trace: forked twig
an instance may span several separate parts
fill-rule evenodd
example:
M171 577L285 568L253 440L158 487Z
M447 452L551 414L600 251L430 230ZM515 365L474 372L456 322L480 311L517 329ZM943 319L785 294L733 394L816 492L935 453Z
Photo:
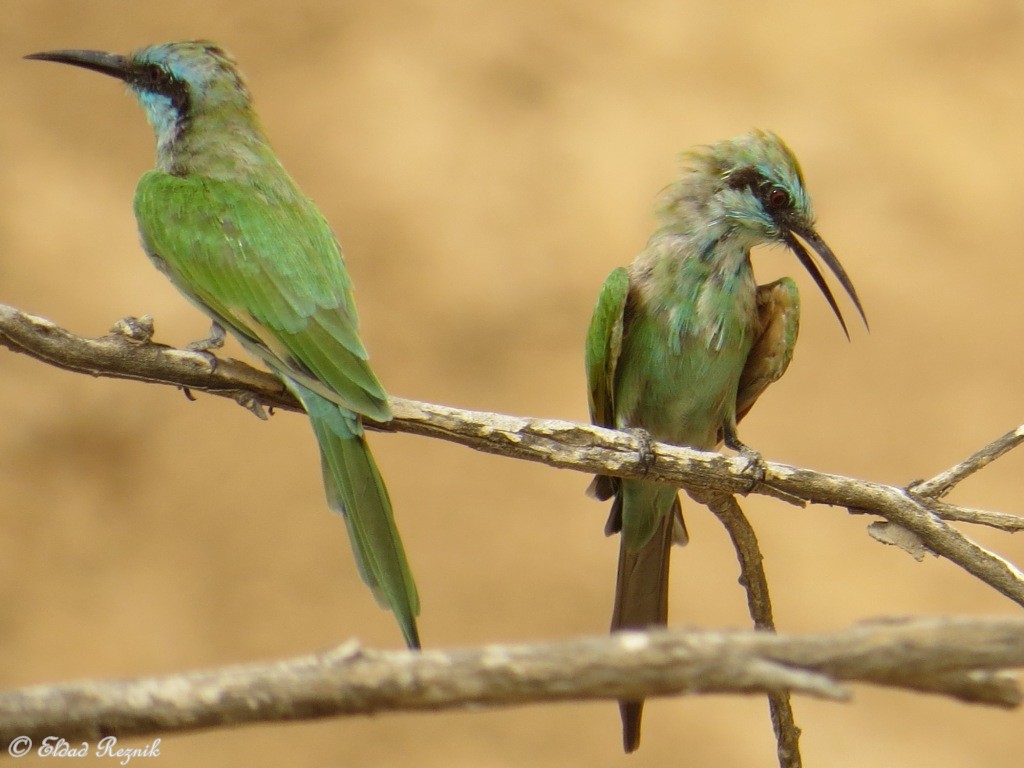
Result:
M709 508L726 528L738 557L741 573L739 581L746 591L749 612L756 629L776 632L767 578L763 565L763 557L754 530L735 497L730 494L711 492L691 492L690 496ZM777 743L777 752L780 768L801 768L802 760L799 748L800 728L796 725L789 690L768 691L771 720Z

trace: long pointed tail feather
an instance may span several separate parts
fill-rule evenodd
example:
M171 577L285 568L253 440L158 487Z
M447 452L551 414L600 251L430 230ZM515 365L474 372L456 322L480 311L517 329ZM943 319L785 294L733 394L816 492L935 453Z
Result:
M662 515L652 536L639 548L634 549L627 546L627 535L621 535L615 598L611 626L613 632L620 629L639 629L667 623L668 603L668 580L671 545L680 540L681 512L678 497L674 497L670 514ZM623 746L626 753L634 752L639 746L643 699L619 701L623 730ZM612 515L621 514L622 494L614 499Z
M363 580L371 589L378 603L394 612L409 648L420 648L420 642L415 618L419 612L419 598L397 528L387 490L374 461L357 416L293 381L286 384L302 402L310 419L320 447L325 488L330 507L344 517L358 570Z

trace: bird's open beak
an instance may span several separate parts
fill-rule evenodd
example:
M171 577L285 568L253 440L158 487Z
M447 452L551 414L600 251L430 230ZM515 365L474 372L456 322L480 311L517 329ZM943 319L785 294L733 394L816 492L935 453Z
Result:
M86 50L59 50L31 54L24 57L26 59L58 62L77 66L124 80L130 75L131 71L125 56L98 51Z
M868 327L868 321L856 291L847 273L829 247L813 229L793 227L783 235L785 243L794 252L810 274L824 295L839 321L848 339L849 334L846 324L836 301L825 279L813 258L797 237L808 243L836 276L854 303L866 327Z

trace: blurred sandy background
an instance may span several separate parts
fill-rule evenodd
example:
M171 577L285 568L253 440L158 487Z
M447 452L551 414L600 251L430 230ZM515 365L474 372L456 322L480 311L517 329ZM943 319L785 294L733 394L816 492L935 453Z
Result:
M355 278L365 338L382 381L395 395L511 414L586 419L581 345L597 289L611 267L631 261L651 231L654 196L674 175L678 151L761 126L780 132L801 157L823 234L854 277L873 326L847 343L806 273L782 250L756 256L761 282L793 273L805 294L802 338L792 370L744 423L743 438L774 460L898 484L937 472L1024 420L1021 343L1024 7L1020 2L717 3L540 1L287 2L5 0L0 11L0 299L88 335L101 335L122 315L152 313L160 341L179 345L202 336L209 325L148 263L137 244L130 203L136 178L152 165L153 139L138 107L116 82L82 71L19 60L27 52L72 47L125 51L144 44L197 37L214 38L238 56L279 156L336 227ZM159 673L304 653L354 636L373 647L400 647L398 629L358 581L340 523L325 511L313 438L302 418L282 413L265 424L224 400L61 372L2 350L0 368L0 686ZM433 648L604 632L610 611L616 544L601 535L607 509L583 496L587 477L410 436L374 435L373 446L388 481L423 597L422 635ZM609 702L442 715L404 715L165 737L158 766L772 766L776 761L763 698L662 699L648 704L642 750L628 761L621 755L617 709ZM902 614L1015 614L1015 607L943 560L915 561L866 538L864 520L827 507L802 511L761 497L745 502L763 543L782 630L831 630L871 616ZM1024 716L861 687L849 706L797 699L805 759L816 766L1018 766L1024 745ZM672 620L709 628L748 625L732 551L712 516L689 505L692 545L674 556ZM952 497L971 506L1021 512L1023 454L988 468ZM1018 563L1024 562L1024 540L972 529L981 541Z

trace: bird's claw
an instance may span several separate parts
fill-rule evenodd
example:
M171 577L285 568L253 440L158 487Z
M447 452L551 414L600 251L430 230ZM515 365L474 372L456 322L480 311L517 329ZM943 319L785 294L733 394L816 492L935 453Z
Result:
M264 407L257 397L249 393L240 393L234 397L236 402L243 407L248 410L261 420L266 421L270 418Z
M218 358L210 351L222 348L226 338L226 333L223 327L215 322L211 325L210 335L207 338L195 341L186 345L187 350L201 354L206 357L209 363L211 373L216 372L218 365Z
M210 335L206 338L192 342L186 345L186 349L195 352L205 352L222 348L226 338L226 330L218 323L215 322L211 324Z
M750 485L743 491L743 495L747 495L753 491L765 480L767 469L765 462L761 453L740 441L733 430L727 430L723 440L727 447L737 452L739 456L745 460L746 464L743 471L751 480Z
M654 449L654 440L651 435L646 429L640 428L632 428L629 431L637 442L638 464L645 476L654 465L657 459Z
M765 480L766 474L766 466L763 457L761 453L744 445L739 451L739 454L747 463L743 471L752 479L749 487L745 490L743 495L747 495L753 491Z

